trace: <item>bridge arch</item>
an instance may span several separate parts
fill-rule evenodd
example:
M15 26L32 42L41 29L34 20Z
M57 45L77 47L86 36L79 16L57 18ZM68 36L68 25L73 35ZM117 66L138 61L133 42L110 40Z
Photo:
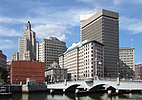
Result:
M95 91L105 88L103 86L106 84L99 84L97 85L96 85L90 88L89 91L94 91L97 90Z
M89 89L89 91L93 91L106 90L116 90L117 88L115 86L107 84L97 84L95 85Z
M75 91L75 89L79 86L81 85L79 84L73 84L69 86L64 90L67 91Z

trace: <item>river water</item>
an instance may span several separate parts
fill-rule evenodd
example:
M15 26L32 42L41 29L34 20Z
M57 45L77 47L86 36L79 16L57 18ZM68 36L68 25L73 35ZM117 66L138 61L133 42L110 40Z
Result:
M0 97L0 100L142 100L142 94L130 94L132 93L123 95L108 97L107 94L103 93L98 93L83 95L85 94L81 94L77 96L74 94L66 94L68 95L61 94L57 94L51 95L48 93L33 93L25 94L17 93L13 93L11 97Z

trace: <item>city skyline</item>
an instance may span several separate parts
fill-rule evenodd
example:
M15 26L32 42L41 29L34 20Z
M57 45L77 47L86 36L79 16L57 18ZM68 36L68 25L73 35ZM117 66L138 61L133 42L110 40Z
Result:
M142 1L138 0L133 0L128 2L125 0L114 0L110 1L108 0L104 1L84 0L79 0L67 1L63 0L60 2L55 1L57 0L51 1L52 0L47 1L47 0L40 2L42 1L36 0L37 1L31 0L26 0L21 2L20 0L12 1L5 0L1 0L0 3L0 44L0 48L3 52L3 53L7 55L8 60L11 60L11 57L12 53L17 51L18 38L22 35L24 30L26 26L26 23L29 19L33 25L32 30L37 33L37 40L41 40L43 38L48 38L52 36L56 37L66 42L68 48L74 42L79 42L80 40L80 15L84 14L95 13L101 9L105 9L113 11L118 12L120 17L120 23L119 28L120 40L120 47L131 47L135 48L135 63L141 63L142 61L142 56L141 52L142 48L139 44L142 37L141 31L142 24L140 20L142 19L142 15L140 15L140 11L137 9L141 9L141 5Z

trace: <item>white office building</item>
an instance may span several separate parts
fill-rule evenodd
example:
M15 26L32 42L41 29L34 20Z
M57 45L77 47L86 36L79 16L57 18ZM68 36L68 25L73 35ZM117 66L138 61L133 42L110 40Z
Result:
M98 42L94 40L85 40L85 41L77 43L75 43L70 47L68 48L66 52L65 52L59 56L59 65L63 68L67 69L68 71L68 76L69 80L75 80L90 79L94 79L96 75L97 76L100 78L103 78L104 76L104 52L103 50L104 46L103 44Z

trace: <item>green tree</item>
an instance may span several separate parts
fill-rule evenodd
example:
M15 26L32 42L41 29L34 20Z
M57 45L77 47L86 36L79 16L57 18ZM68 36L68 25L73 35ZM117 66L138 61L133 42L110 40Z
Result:
M8 72L7 71L3 71L1 75L1 80L2 78L4 82L7 82Z

